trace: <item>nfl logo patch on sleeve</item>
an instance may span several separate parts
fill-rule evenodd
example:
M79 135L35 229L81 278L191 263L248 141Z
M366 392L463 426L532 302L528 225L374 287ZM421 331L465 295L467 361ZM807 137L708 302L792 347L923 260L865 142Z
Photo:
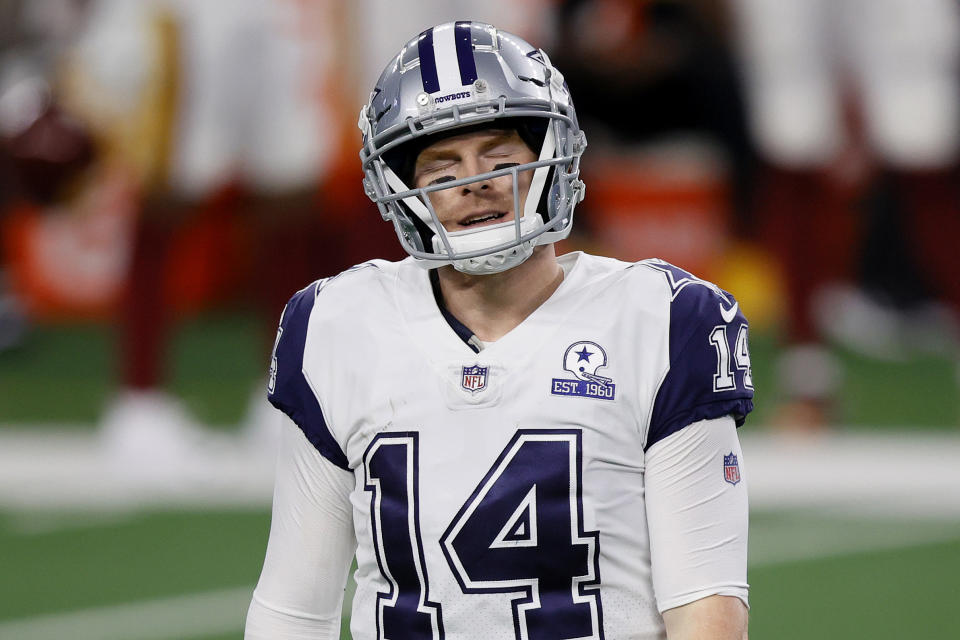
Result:
M731 452L730 454L724 456L724 477L725 481L731 484L736 485L741 479L737 456Z

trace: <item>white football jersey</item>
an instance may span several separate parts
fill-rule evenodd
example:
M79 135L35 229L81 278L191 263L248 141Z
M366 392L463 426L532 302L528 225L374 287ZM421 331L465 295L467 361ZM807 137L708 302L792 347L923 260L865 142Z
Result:
M644 497L645 452L652 444L696 421L730 415L740 424L753 406L746 321L729 293L656 259L633 264L577 253L559 258L567 276L552 296L510 333L478 350L467 329L438 306L428 273L409 259L395 263L373 260L297 292L285 309L274 350L269 386L271 402L292 418L324 457L355 475L351 497L358 548L352 631L355 640L414 638L554 640L572 638L627 640L663 637L663 624L654 598ZM735 456L716 471L732 484L740 480Z

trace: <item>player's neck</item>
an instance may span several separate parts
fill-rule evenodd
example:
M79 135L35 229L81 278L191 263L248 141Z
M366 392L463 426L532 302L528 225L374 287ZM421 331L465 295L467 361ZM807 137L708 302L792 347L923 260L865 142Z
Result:
M495 341L513 329L548 299L562 282L564 274L557 260L553 244L536 247L532 256L520 265L498 274L474 276L458 272L450 266L439 268L437 274L444 303L447 309L482 341L487 342Z

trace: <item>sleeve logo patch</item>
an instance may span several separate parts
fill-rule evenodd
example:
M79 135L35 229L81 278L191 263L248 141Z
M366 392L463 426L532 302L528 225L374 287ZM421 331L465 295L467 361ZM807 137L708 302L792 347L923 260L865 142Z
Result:
M277 351L281 337L283 333L283 328L281 325L278 329L272 353L268 376L267 390L269 394L273 394L276 389L277 374L278 370Z
M740 482L741 478L737 456L731 452L730 454L724 456L724 480L730 484L735 485Z
M553 378L551 385L551 395L588 397L597 399L614 400L615 396L615 385L612 379L598 374L598 370L607 366L608 361L606 352L600 345L591 341L579 341L569 346L565 352L563 359L563 369L573 375L573 378Z

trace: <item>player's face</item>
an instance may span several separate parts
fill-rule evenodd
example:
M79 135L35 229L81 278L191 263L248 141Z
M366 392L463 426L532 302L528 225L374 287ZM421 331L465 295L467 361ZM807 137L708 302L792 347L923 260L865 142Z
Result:
M425 148L417 158L414 171L414 182L417 188L438 184L535 161L536 156L515 130L491 129L467 133L443 139ZM430 200L439 219L447 231L460 231L503 222L515 219L512 175L499 177L430 193ZM533 171L521 171L518 175L519 197L522 208L531 183Z

